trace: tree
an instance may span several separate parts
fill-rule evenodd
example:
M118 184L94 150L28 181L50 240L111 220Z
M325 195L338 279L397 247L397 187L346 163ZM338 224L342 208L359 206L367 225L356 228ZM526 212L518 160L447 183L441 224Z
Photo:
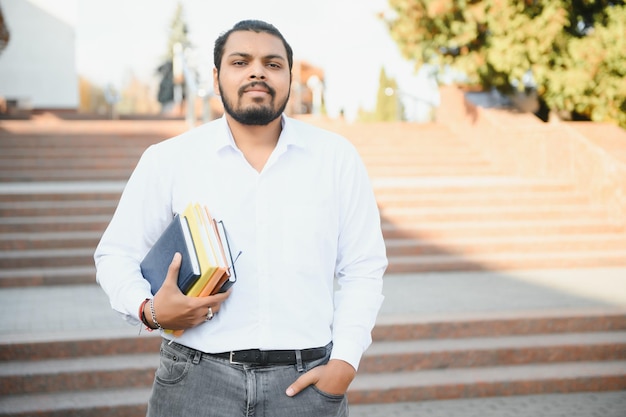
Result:
M161 77L158 94L158 100L163 107L174 101L174 73L173 69L174 55L174 49L176 44L180 44L184 48L189 47L191 44L187 36L188 32L187 24L184 19L184 12L182 3L178 2L177 6L170 25L170 34L168 41L166 52L164 55L163 62L157 69ZM177 83L181 83L183 80L176 80Z
M420 65L425 62L453 66L465 72L471 81L486 88L495 87L507 94L514 90L535 89L541 101L552 110L572 112L597 121L611 121L626 127L626 8L625 1L586 0L388 0L394 14L386 19L391 34L404 56Z
M2 52L6 47L10 39L10 35L1 7L0 8L0 55Z
M394 121L399 120L402 118L400 106L400 93L395 79L387 77L386 73L384 68L381 68L379 79L379 86L377 94L377 98L375 114L375 119L378 121Z

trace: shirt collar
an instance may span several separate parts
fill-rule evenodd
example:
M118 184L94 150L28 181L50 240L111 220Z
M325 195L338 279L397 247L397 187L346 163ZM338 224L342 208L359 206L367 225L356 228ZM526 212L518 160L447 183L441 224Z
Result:
M286 148L293 146L303 148L305 147L304 140L295 133L296 129L295 128L293 119L287 117L283 114L281 117L281 126L282 130L278 141L277 148ZM225 148L230 147L234 150L238 150L225 116L222 116L220 120L224 134L218 135L215 148L218 152Z

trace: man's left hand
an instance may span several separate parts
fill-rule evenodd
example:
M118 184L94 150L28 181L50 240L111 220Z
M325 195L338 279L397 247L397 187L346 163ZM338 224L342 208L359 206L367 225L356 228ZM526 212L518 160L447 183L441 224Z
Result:
M312 369L301 376L287 389L286 393L289 397L294 396L307 387L314 384L319 390L332 395L344 395L356 375L356 371L351 365L346 362L341 360L333 359L328 362L328 364L319 366Z

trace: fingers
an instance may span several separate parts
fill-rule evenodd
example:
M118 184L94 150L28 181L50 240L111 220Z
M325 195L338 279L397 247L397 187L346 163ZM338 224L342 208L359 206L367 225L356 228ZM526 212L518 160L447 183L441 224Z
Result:
M350 384L355 377L356 371L350 364L342 360L332 359L327 364L318 366L299 377L292 385L287 388L286 393L287 396L294 396L310 385L316 385L320 390L333 395L341 395L345 394Z
M173 257L168 269L167 275L162 286L155 295L154 300L154 304L159 321L164 328L173 329L184 329L193 327L203 323L210 314L208 314L210 306L213 315L217 314L220 309L221 305L230 295L230 291L206 297L189 297L182 293L178 286L178 276L183 257L180 253L176 253Z
M287 388L286 393L287 396L291 397L296 395L308 386L316 384L319 380L319 376L320 366L305 373L301 376L292 384Z
M213 295L204 297L194 297L194 302L198 308L206 308L211 307L214 313L219 312L220 305L229 297L231 292L230 291Z
M182 256L179 252L175 253L171 262L168 268L168 272L164 281L163 286L174 287L178 288L178 277L180 268L182 261Z

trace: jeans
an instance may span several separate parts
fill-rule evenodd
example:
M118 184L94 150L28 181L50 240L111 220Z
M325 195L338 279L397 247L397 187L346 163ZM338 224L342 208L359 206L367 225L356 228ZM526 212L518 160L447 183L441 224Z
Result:
M174 343L170 345L165 340L161 346L161 361L156 373L148 408L147 417L254 417L348 417L348 403L345 395L333 395L322 392L314 386L309 386L294 397L288 397L285 393L286 388L306 371L328 362L332 345L327 346L326 357L299 365L282 365L266 366L231 364L228 359L217 358Z

